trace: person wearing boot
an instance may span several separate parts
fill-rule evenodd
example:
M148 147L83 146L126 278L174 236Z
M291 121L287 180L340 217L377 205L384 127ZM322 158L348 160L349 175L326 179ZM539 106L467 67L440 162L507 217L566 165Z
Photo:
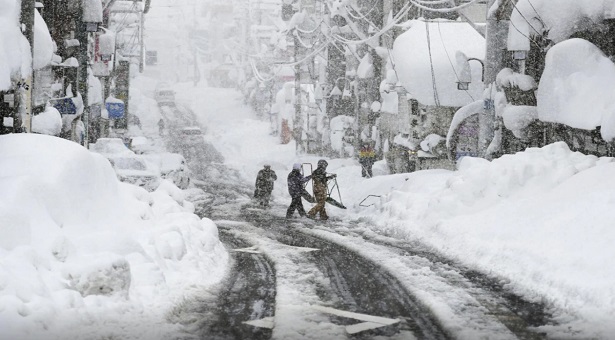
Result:
M302 201L302 197L305 191L304 184L310 180L311 176L304 177L301 173L301 164L295 163L292 170L289 174L287 178L288 188L289 193L291 196L291 203L287 210L286 217L287 219L292 218L295 210L297 210L300 216L307 216L303 206Z
M327 176L326 169L328 165L325 159L320 159L317 164L317 169L312 173L311 178L313 182L313 192L316 200L316 204L307 214L309 218L314 219L318 213L321 220L327 220L328 217L325 206L328 192L328 188L327 184L328 180L336 177L335 173Z

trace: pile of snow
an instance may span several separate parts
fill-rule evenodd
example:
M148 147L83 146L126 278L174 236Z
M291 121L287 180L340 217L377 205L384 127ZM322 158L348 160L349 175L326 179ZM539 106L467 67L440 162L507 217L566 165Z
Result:
M51 136L31 134L0 135L0 186L2 190L0 209L0 337L16 339L35 338L134 338L161 339L170 338L180 327L166 322L167 313L193 290L220 280L229 257L218 239L216 226L208 219L199 219L194 213L194 205L184 200L183 191L166 181L152 194L142 188L119 182L109 162L102 156L89 151L75 143Z
M510 50L516 50L520 46L526 46L522 49L529 49L529 37L536 34L541 35L545 33L548 38L557 43L567 39L573 32L599 28L598 24L607 18L615 16L615 0L560 0L556 1L548 0L519 0L511 14L508 44ZM494 5L492 12L498 7Z
M27 40L21 33L19 27L20 6L16 0L0 0L0 38L0 90L6 90L10 88L11 84L11 77L20 78L25 77L31 73L31 67L32 59L29 44Z
M548 122L558 122L571 127L590 130L600 126L602 136L606 141L615 138L615 105L610 94L615 93L615 64L597 47L584 39L571 39L560 43L551 48L547 54L544 70L537 93L537 106L539 119Z
M608 338L615 333L615 325L612 321L615 316L614 292L615 270L611 264L615 256L612 208L615 201L615 163L611 157L600 158L570 151L564 143L556 143L540 149L532 148L514 155L507 155L490 162L480 158L464 157L460 162L458 171L433 170L389 176L378 176L361 182L354 170L351 177L344 169L331 170L339 173L338 180L343 189L350 186L352 190L344 190L345 202L358 202L370 194L383 196L367 200L364 204L376 204L368 208L350 204L354 209L350 213L373 217L380 232L426 243L447 256L504 280L512 290L530 300L543 302L556 309L555 320L560 325L543 327L552 338Z
M428 22L420 20L412 20L405 24L410 27L394 41L393 56L396 71L400 82L411 95L423 105L436 105L438 101L443 106L459 107L474 101L481 96L484 87L481 78L481 65L476 62L470 63L472 81L468 91L461 91L457 89L458 75L462 70L461 66L452 63L458 50L462 52L468 57L483 59L485 54L485 39L467 23L438 20Z

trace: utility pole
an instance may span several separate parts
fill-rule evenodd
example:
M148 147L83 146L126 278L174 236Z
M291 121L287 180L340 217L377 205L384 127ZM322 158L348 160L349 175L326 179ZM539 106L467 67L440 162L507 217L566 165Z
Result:
M505 66L508 30L510 17L513 7L510 0L502 3L496 11L490 12L490 10L498 0L489 0L487 7L486 44L486 58L484 68L484 83L487 89L494 90L495 83L497 75ZM488 150L490 143L494 139L496 122L494 101L491 95L495 91L485 91L489 94L484 98L483 111L479 115L478 152L480 157L489 157Z
M22 0L21 5L21 14L22 32L27 39L30 45L32 58L30 64L30 74L25 80L25 82L20 84L23 89L17 92L23 91L24 97L20 96L20 112L23 113L21 125L25 130L28 133L32 132L33 99L32 95L34 82L33 83L34 75L33 63L34 55L34 36L35 6L35 0Z
M301 84L300 80L301 72L300 64L296 62L298 62L298 58L299 40L297 36L297 32L296 29L293 33L294 43L294 60L296 64L294 68L295 72L295 116L294 129L296 141L297 150L300 150L301 146L302 131L303 125L302 127L301 101Z
M79 45L77 57L79 64L77 72L77 80L78 88L77 90L81 95L83 103L83 108L82 119L84 126L84 146L88 149L89 141L89 102L88 93L89 89L88 74L88 35L86 22L84 22L83 9L81 9L77 12L75 38L79 41Z

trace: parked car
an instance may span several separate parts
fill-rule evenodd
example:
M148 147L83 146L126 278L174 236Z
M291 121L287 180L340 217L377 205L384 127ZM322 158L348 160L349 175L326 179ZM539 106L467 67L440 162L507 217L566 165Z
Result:
M146 154L154 152L156 149L152 140L146 137L140 136L136 136L134 137L130 137L129 145L131 150L137 154Z
M90 144L89 149L94 152L99 153L106 157L113 156L126 155L128 156L136 154L128 148L124 142L123 138L100 138L94 143Z
M120 181L144 187L147 191L154 191L159 186L161 178L157 169L153 166L142 156L133 154L134 155L120 155L107 157L114 169L118 178Z
M159 83L155 89L154 98L159 105L174 105L175 101L175 92L171 86L167 83Z
M185 127L174 130L174 134L172 144L172 149L177 152L185 150L194 147L198 148L202 147L205 143L204 136L200 127L196 126L188 126L190 127Z
M191 127L186 127L182 128L179 132L180 133L180 137L190 143L191 142L197 143L199 142L203 142L203 135L202 131L200 127L194 126L189 126Z
M175 153L158 153L145 156L148 160L157 165L161 177L170 180L180 189L187 189L191 181L190 178L190 172L187 165L186 159L181 154Z

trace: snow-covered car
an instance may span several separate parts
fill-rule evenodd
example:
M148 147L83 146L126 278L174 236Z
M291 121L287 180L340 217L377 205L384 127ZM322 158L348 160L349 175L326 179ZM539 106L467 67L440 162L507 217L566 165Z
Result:
M202 131L200 127L196 126L188 126L174 130L173 147L174 151L179 151L188 149L192 147L202 147L204 144L204 136Z
M140 136L130 137L130 149L137 154L146 154L154 152L156 149L152 140L146 137Z
M166 153L163 153L150 154L145 156L150 162L156 164L158 168L161 177L171 181L180 189L187 189L190 183L190 172L187 165L186 159L181 154L164 152Z
M136 154L129 149L121 138L100 138L94 143L90 144L89 149L94 152L99 153L106 157L115 156L130 156Z
M140 186L149 191L154 191L159 186L161 178L157 169L148 162L143 156L137 155L122 155L120 156L113 156L107 157L114 169L119 180L128 183Z
M159 83L155 89L154 98L159 105L167 105L175 103L175 92L171 86L167 83Z

